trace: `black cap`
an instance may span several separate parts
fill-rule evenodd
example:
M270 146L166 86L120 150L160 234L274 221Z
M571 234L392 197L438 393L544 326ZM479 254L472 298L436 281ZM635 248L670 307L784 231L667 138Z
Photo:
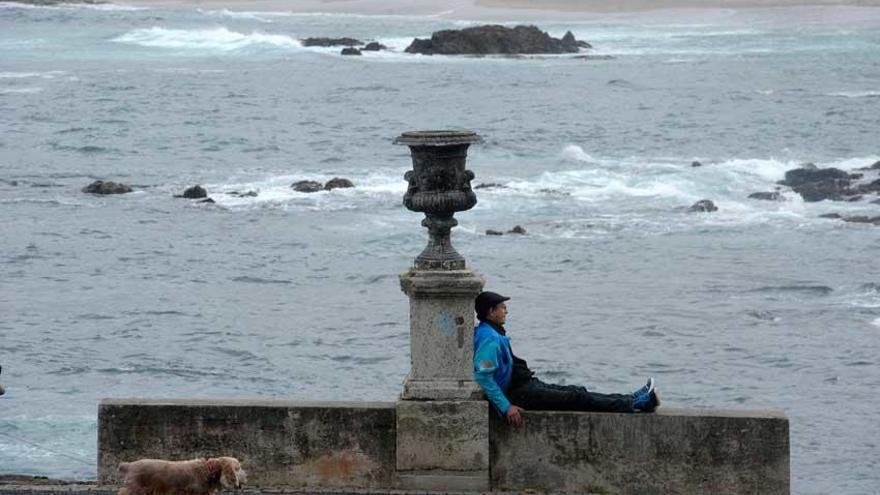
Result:
M478 319L483 320L488 312L493 308L499 304L510 299L497 293L488 291L484 291L477 296L475 300L475 311L477 314Z

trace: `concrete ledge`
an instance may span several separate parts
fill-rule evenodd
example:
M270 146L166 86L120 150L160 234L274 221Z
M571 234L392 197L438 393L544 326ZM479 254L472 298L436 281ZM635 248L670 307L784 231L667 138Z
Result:
M98 481L102 484L117 484L117 463L142 458L184 459L230 455L239 458L246 467L250 484L258 486L386 488L396 486L395 457L395 403L313 402L251 400L167 400L111 399L100 402L98 414Z
M789 494L789 427L787 418L780 412L663 409L655 414L628 414L526 411L524 428L514 430L499 418L493 418L490 436L491 479L493 489L515 491L528 490L575 493L590 492L624 494Z
M524 428L513 429L491 413L488 434L490 488L494 491L558 493L649 494L789 494L789 421L781 412L660 409L657 414L629 414L526 411ZM437 473L397 471L397 415L394 403L257 401L132 400L117 399L101 401L98 418L98 483L115 485L117 462L149 457L172 459L232 455L242 460L249 473L249 487L259 493L373 494L426 493L427 485L422 484L419 491L402 491L404 478ZM457 483L430 485L435 492L467 492L469 480L462 477ZM432 449L428 437L412 437L423 449ZM36 487L28 495L47 495L60 492ZM78 493L83 489L76 486L66 491Z

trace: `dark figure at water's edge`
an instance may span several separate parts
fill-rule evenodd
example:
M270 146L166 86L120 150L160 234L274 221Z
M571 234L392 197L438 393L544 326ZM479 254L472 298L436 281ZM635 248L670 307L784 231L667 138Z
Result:
M526 361L513 354L504 326L507 314L506 302L511 298L487 291L478 295L475 300L475 310L480 323L475 329L474 342L474 378L498 412L511 424L518 427L523 423L522 411L527 410L560 410L606 412L653 412L661 402L654 388L654 380L650 377L645 386L632 393L622 394L604 394L591 392L582 386L549 384L535 378Z

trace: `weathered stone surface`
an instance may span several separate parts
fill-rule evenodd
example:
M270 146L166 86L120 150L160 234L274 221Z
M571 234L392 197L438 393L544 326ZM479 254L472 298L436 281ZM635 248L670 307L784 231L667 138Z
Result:
M351 180L344 178L334 177L334 178L326 182L324 186L324 190L330 190L340 188L350 188L355 187L353 182Z
M457 489L477 492L489 490L489 405L485 400L463 401L404 401L397 402L397 469L403 488L448 491L453 485Z
M484 400L462 401L415 401L403 400L397 402L397 469L411 471L439 469L450 471L483 471L488 477L489 461L489 409L488 402Z
M490 430L491 473L493 490L580 493L611 493L625 495L650 494L727 494L760 493L764 495L789 495L789 424L783 413L773 412L682 410L662 409L654 414L624 414L526 411L524 428L514 429L493 415Z
M632 414L526 411L524 428L514 429L489 410L488 401L465 402L460 406L415 401L404 405L405 413L398 418L398 403L318 403L283 401L136 400L114 399L101 401L98 412L98 482L105 485L117 484L117 463L145 457L180 459L226 454L239 457L248 473L248 489L260 488L279 493L292 489L338 489L337 494L353 488L390 491L400 488L407 477L424 491L434 475L435 488L466 490L488 462L492 490L547 493L617 493L622 494L671 493L695 495L757 493L772 495L789 493L789 429L787 417L777 412L690 410L663 409L653 414ZM402 466L419 467L435 461L448 468L464 461L467 469L416 469L397 472L398 450L402 442ZM477 455L484 440L484 421L488 421L488 457ZM61 491L29 495L53 495L72 492L69 484ZM431 425L431 417L440 418L439 425Z
M298 181L292 184L291 188L298 192L309 193L317 192L324 189L323 185L319 182L315 181L303 180L302 181Z
M456 30L442 30L433 33L430 39L416 39L405 49L407 53L455 55L525 54L564 53L577 53L581 47L590 47L587 43L576 40L569 31L563 39L554 38L534 26L518 26L511 28L499 25L486 25Z
M190 199L198 199L207 197L207 192L204 188L199 185L196 185L186 189L179 197Z
M105 399L100 403L98 413L98 479L100 483L113 484L119 482L116 469L119 462L142 458L183 459L231 454L241 460L247 472L249 486L336 487L393 487L396 483L395 467L396 417L394 403L317 403L286 401L208 400L143 400Z
M306 38L301 40L302 45L305 47L319 46L320 47L347 46L359 46L365 44L361 41L353 38L344 37L340 38L315 37L313 38Z
M451 270L447 271L412 271L400 276L401 289L410 297L410 320L411 370L404 383L403 399L421 400L476 399L482 397L482 391L473 379L473 365L474 299L483 287L483 281L469 270Z
M118 183L111 181L107 181L97 180L82 189L82 192L87 193L100 195L119 194L131 193L133 190L128 184Z
M361 51L359 49L352 47L346 47L341 50L340 54L343 55L351 55L358 56L362 55Z
M784 199L779 191L772 191L770 192L757 192L749 194L748 198L752 199L772 201L783 201Z
M688 212L713 212L718 210L717 206L710 200L704 199L697 202L688 208Z

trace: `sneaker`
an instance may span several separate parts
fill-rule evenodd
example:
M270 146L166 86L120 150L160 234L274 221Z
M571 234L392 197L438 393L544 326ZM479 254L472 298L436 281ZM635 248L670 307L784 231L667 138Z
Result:
M660 400L654 388L654 383L653 378L649 378L649 379L645 386L640 389L633 394L633 411L649 412L647 413L654 412L660 404Z
M642 387L631 394L634 398L640 395L648 394L654 390L654 381L653 377L649 377L646 384Z

